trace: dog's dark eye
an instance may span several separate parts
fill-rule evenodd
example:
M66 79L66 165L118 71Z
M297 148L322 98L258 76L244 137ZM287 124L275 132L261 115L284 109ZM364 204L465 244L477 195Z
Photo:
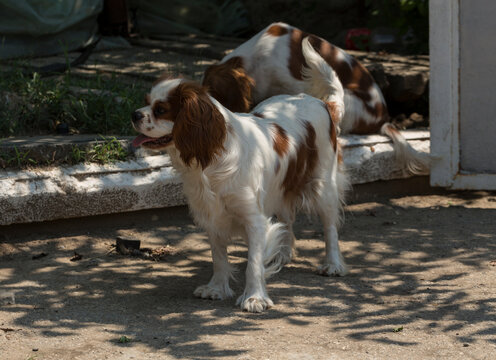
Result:
M155 114L158 115L162 115L166 113L167 111L167 109L165 107L159 106L155 108Z

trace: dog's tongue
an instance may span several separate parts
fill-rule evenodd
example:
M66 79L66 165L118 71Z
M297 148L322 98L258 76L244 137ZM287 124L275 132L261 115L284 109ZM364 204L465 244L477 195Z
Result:
M132 144L134 147L138 147L144 143L156 140L155 138L152 138L142 134L141 134L135 138L132 143Z

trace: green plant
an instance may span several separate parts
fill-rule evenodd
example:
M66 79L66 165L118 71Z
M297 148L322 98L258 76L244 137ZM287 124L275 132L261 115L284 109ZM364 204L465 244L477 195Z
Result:
M76 146L73 146L71 150L71 162L73 163L77 163L84 162L85 160L86 155L86 151L85 151L80 148Z
M369 21L369 27L391 27L397 29L400 36L407 37L404 50L416 53L428 53L429 25L429 15L428 11L429 5L429 0L366 0L365 4L367 9L371 15Z
M30 151L28 150L23 152L19 150L15 145L14 147L15 155L14 159L18 167L22 167L26 165L35 165L38 163L33 159L28 157Z
M9 167L25 168L27 166L37 165L37 161L29 157L29 150L23 151L19 150L15 145L13 155L5 152L0 153L0 167L4 168Z
M60 118L60 113L61 103L65 96L65 88L52 79L46 80L42 79L38 73L27 76L20 68L16 68L15 70L0 76L0 113L2 116L2 121L0 127L0 136L31 135L46 133L50 130L51 121L54 122Z
M81 79L67 71L63 76L55 78L43 78L37 72L28 76L25 64L10 64L13 70L0 74L0 137L54 133L56 123L67 123L75 132L86 133L98 133L106 135L129 135L133 133L129 116L137 108L142 106L142 100L148 84L138 82L134 84L126 85L117 77L97 75L89 78ZM83 90L78 92L73 89Z
M118 340L119 343L126 343L131 342L131 338L129 338L126 336L121 336Z
M123 148L121 144L115 137L109 138L102 137L103 142L95 145L88 151L85 157L85 160L91 162L96 162L102 164L106 164L124 160L127 158L128 154L127 150Z

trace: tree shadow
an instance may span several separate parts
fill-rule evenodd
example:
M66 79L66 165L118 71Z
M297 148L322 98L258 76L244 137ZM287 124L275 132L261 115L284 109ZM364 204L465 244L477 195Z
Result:
M106 341L125 347L145 346L156 351L162 351L175 358L204 358L242 356L250 351L236 339L265 329L272 320L303 329L317 322L349 339L410 347L419 344L416 338L396 336L395 331L415 327L426 333L442 332L453 335L461 344L482 340L496 345L496 298L493 293L481 291L481 287L494 285L489 264L496 252L496 223L485 220L496 217L496 210L457 206L424 208L399 205L393 201L386 200L360 208L351 208L341 234L344 255L352 270L347 277L329 278L316 275L315 268L323 252L322 233L317 221L303 216L298 217L296 225L298 256L278 274L268 280L268 291L277 306L262 314L243 313L232 300L214 301L196 299L191 295L195 287L208 282L211 272L210 252L204 235L190 220L186 207L142 211L133 213L2 228L3 240L0 261L1 288L15 292L16 304L4 306L0 312L13 315L10 326L47 337L74 337L90 328L99 327ZM169 244L181 250L160 263L106 253L115 237L127 232L143 239L143 246L158 246ZM243 290L247 248L236 244L230 251L231 260L240 268L232 289L239 295ZM217 344L220 337L228 337L235 346L227 348ZM119 344L117 340L122 334L131 337L131 343ZM75 251L84 256L79 262L68 261ZM33 261L32 255L43 252L49 255ZM462 199L472 201L471 195Z

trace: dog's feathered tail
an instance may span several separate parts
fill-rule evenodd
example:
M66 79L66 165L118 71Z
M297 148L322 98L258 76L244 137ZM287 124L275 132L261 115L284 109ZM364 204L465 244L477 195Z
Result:
M320 99L333 106L333 120L339 124L342 120L345 114L344 95L344 90L340 81L337 75L334 71L313 47L310 43L309 38L307 37L302 40L302 52L308 66L302 69L302 73L306 86L306 92L311 95ZM380 133L392 139L397 160L405 170L413 174L425 174L430 169L431 157L427 154L415 150L406 140L401 133L397 130L395 126L389 123L385 123L381 128Z
M264 274L265 278L267 278L276 273L280 271L284 264L283 258L281 255L281 251L283 247L283 241L286 235L288 236L284 225L280 223L272 223L268 220L266 240L266 243L264 251L264 262L265 270Z
M389 137L393 141L393 145L397 161L406 170L413 174L424 174L428 172L432 160L429 154L417 151L409 144L397 128L392 123L385 123L381 128L381 134Z
M302 42L302 52L308 66L302 68L302 75L306 85L306 92L311 95L324 101L333 104L336 110L334 116L338 118L333 119L337 124L343 119L345 111L344 100L344 90L341 82L335 72L312 46L309 41L309 37L305 37Z

